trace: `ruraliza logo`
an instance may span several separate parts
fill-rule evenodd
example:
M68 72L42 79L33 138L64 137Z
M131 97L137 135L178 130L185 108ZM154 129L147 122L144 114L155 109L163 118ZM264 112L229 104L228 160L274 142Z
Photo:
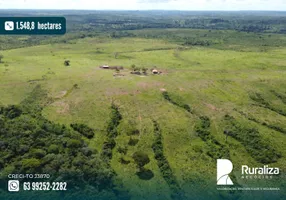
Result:
M226 159L217 159L217 185L233 185L233 183L229 176L233 169L233 165L231 161Z

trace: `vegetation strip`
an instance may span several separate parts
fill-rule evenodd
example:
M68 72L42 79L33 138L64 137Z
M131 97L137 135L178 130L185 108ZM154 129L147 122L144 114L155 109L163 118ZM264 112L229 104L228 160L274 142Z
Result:
M225 120L228 125L228 129L224 131L224 135L225 134L232 137L240 142L245 148L250 155L257 161L264 164L268 164L277 162L281 157L281 153L276 150L271 144L260 136L260 134L258 130L254 128L248 128L244 126L243 126L236 121L234 117L227 115L226 114L225 119Z
M157 163L163 177L168 184L171 190L172 190L172 194L171 195L172 199L178 199L176 200L186 199L183 191L180 187L178 183L174 174L173 173L169 163L167 159L164 154L164 150L163 145L161 130L158 123L155 121L153 121L154 127L155 140L152 146L155 156L156 161L157 159Z
M198 135L207 145L208 146L207 155L214 159L229 158L229 152L225 145L220 143L220 142L215 139L214 136L211 135L210 130L210 125L211 125L209 117L203 116L201 117L200 118L200 124L198 125L196 125L195 130Z
M286 111L273 107L272 105L263 98L261 94L257 93L250 95L250 98L257 103L258 103L258 106L268 109L279 114L283 116L286 116Z
M74 123L76 124L71 124L71 126L73 129L74 130L80 133L84 136L90 139L94 137L95 133L93 129L84 124L80 124Z
M163 91L165 92L162 92L162 94L164 98L164 99L168 101L174 105L182 108L186 110L187 112L192 113L191 107L187 104L186 104L179 102L178 102L174 100L170 97L168 92L167 91Z
M262 122L255 118L251 117L245 113L236 109L233 109L249 120L261 125L274 130L278 132L286 134L286 129L284 129L278 126L266 123L267 122Z
M277 91L271 90L271 92L285 104L286 104L286 96L283 95L276 92Z
M113 104L111 106L111 118L108 124L107 129L107 140L104 142L102 151L101 155L106 161L110 161L112 158L112 151L115 147L116 145L115 138L117 137L118 133L117 128L121 121L122 117L117 106Z
M43 89L42 89L41 85L37 85L33 90L20 104L20 105L25 113L29 113L33 115L40 115L44 107L54 102L54 99L48 96L47 92Z

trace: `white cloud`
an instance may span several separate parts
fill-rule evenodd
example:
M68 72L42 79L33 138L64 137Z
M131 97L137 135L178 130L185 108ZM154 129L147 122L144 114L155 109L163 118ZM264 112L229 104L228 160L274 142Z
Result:
M286 10L286 0L0 0L0 8L35 9L81 9L100 10L104 9L117 10L132 10L153 9L176 10Z

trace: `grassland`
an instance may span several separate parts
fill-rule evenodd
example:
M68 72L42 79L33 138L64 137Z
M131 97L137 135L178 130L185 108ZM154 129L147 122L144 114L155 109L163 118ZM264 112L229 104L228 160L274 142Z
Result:
M111 166L116 172L126 188L128 188L133 199L171 199L170 187L167 180L163 177L152 147L157 136L154 132L154 120L159 124L162 137L164 155L181 190L183 190L187 198L199 199L200 192L192 185L201 186L201 192L208 188L214 187L216 183L216 168L214 159L207 152L216 150L210 143L218 142L227 149L229 157L233 163L237 182L241 185L261 184L259 180L246 181L239 178L241 164L247 164L251 166L259 166L263 163L248 151L247 140L242 142L232 136L227 139L223 131L231 129L224 115L230 115L243 127L257 129L259 138L282 156L270 164L280 168L283 174L286 169L286 161L285 134L263 125L263 122L286 130L286 117L277 111L286 112L286 105L282 98L286 96L286 62L285 58L286 48L286 36L260 34L264 42L251 39L259 35L242 33L201 30L173 29L161 30L132 31L137 37L115 39L104 36L72 40L68 43L43 45L3 51L4 59L0 66L0 101L1 105L18 104L39 84L47 91L49 96L56 99L53 103L45 107L42 113L47 119L62 124L83 123L94 129L96 133L94 139L86 139L89 147L100 152L107 137L106 129L110 118L110 107L112 103L118 106L122 119L117 128L118 132L111 162ZM145 167L154 173L154 177L148 181L139 179L136 173L138 169L132 158L133 152L141 151L148 154L150 161ZM210 34L201 38L215 41L209 46L184 45L181 41L173 38L184 36L191 37L198 37L203 34ZM199 136L196 128L201 122L201 116L207 116L210 121L209 132L212 142L206 142ZM139 67L151 68L155 66L164 73L160 75L152 75L149 71L147 76L132 75L129 68L133 64ZM103 64L124 66L123 77L113 77L115 71L99 69ZM275 109L269 109L250 98L255 93L260 93L264 100ZM191 112L165 99L161 91L167 91L171 99L179 104L186 104L190 106ZM147 34L152 33L159 35L164 31L171 32L173 39L161 37L155 38ZM280 179L263 181L262 185L276 186ZM131 136L127 133L130 127L139 130L139 134ZM128 145L130 138L139 140L136 145ZM128 149L125 155L117 151L119 147ZM127 165L120 162L121 157L131 162ZM210 193L208 197L219 198L216 192ZM68 67L63 64L67 59L72 62ZM273 40L283 41L278 44L270 42ZM257 119L260 123L248 119L248 117ZM228 38L216 39L219 35ZM118 53L117 59L113 54ZM74 89L75 83L79 87Z

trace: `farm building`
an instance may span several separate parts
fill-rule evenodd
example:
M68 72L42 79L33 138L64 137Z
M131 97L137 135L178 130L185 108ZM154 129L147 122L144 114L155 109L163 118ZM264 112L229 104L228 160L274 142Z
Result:
M104 69L108 69L111 68L107 65L102 65L104 66L100 66L100 68Z
M115 69L122 70L125 68L121 66L116 66L102 65L104 66L100 66L100 68L105 69L113 69L114 70Z
M152 70L152 74L159 74L158 70L154 69Z

